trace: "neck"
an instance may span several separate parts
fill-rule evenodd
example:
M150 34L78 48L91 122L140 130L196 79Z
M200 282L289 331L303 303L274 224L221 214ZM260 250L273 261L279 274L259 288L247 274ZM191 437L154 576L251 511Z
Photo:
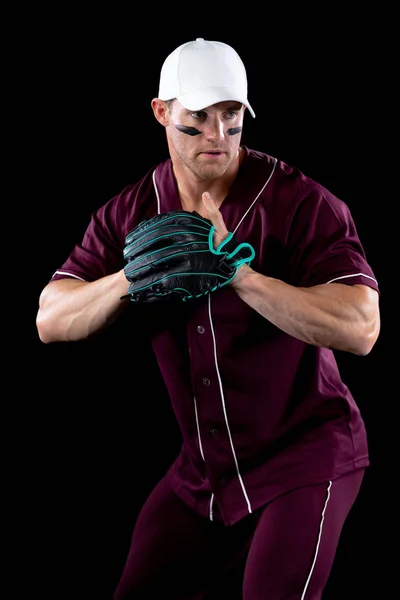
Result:
M196 211L204 216L207 216L202 200L202 194L206 191L210 193L217 207L220 206L227 195L230 187L236 178L244 153L241 147L239 148L238 155L224 174L216 179L212 180L199 179L184 165L173 163L173 169L183 210Z

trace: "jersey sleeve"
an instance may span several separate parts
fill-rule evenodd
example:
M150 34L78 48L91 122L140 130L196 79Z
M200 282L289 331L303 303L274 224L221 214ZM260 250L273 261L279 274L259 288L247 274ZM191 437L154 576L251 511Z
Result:
M118 211L117 198L114 198L93 213L82 239L74 248L64 263L56 270L51 279L52 280L70 277L90 282L118 271L123 265L122 255L123 249L123 237L116 225L116 215Z
M50 281L66 278L76 278L88 283L120 271L125 265L123 254L126 236L139 222L156 214L158 206L153 184L153 175L154 167L152 167L142 179L125 187L120 193L110 199L102 206L93 212L88 225L81 240L76 244L67 258L52 275Z
M123 253L127 233L143 219L154 215L157 208L152 180L152 170L149 170L145 177L137 183L128 186L98 209L92 213L91 218L81 241L77 243L65 261L52 275L51 281L64 278L74 278L89 282L117 272L123 268L125 264Z
M290 278L295 285L307 287L334 282L351 285L356 284L362 284L367 285L379 291L378 283L374 273L368 262L353 219L349 207L342 201L326 190L317 187L308 191L301 200L296 203L294 211L289 215L286 244L290 258L289 263Z

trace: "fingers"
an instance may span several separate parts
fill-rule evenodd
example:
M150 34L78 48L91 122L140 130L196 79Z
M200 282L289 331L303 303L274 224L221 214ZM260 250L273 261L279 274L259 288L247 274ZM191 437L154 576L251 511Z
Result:
M202 197L203 203L209 215L210 220L215 228L215 232L221 240L225 238L229 233L224 222L222 215L211 196L208 192L203 192Z

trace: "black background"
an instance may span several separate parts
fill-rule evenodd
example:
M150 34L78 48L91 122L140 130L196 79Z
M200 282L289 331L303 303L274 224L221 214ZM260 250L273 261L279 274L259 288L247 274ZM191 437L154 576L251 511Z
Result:
M5 61L10 65L9 98L16 114L8 155L19 163L6 206L16 210L20 257L14 305L18 310L6 365L12 356L11 383L6 394L12 409L5 420L7 488L13 509L8 520L12 533L11 553L17 566L8 598L26 598L21 589L27 585L31 596L85 600L110 600L125 560L133 524L144 498L172 461L180 447L180 437L143 328L124 318L95 339L80 343L45 345L40 342L34 325L40 291L82 236L93 211L167 155L164 130L153 117L149 101L157 95L159 70L166 55L180 44L198 36L233 44L247 66L250 99L257 119L246 113L242 141L247 145L283 159L325 185L350 205L362 243L381 287L382 332L374 350L366 358L338 353L339 366L361 409L369 435L371 462L360 496L348 520L324 600L369 598L372 587L380 589L377 598L389 598L394 575L388 548L395 524L391 510L396 475L387 468L392 455L391 430L397 409L390 338L398 324L389 308L389 245L397 194L390 140L394 132L392 15L383 11L351 17L338 7L309 15L288 9L263 16L249 6L249 14L235 12L232 6L180 7L165 4L162 9L127 12L117 10L34 12L12 22L13 40Z

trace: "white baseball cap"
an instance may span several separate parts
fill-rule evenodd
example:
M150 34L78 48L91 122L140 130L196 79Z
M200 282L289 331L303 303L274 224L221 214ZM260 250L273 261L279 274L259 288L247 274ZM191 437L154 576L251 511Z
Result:
M230 46L221 42L204 40L203 38L198 38L194 41L185 43L176 48L164 61L161 71L158 98L162 100L168 100L176 98L186 109L196 111L223 101L238 101L247 107L253 118L255 114L247 98L247 79L245 67L238 53Z

